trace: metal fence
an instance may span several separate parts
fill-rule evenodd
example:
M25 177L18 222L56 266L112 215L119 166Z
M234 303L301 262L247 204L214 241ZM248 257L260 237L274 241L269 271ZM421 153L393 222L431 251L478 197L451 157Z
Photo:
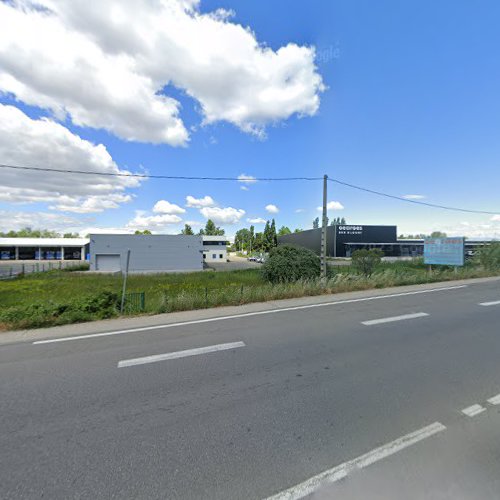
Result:
M12 262L0 261L0 279L10 279L21 275L54 270L68 269L82 266L85 263L81 261L57 261L27 262L18 262L20 261Z
M124 307L124 312L127 313L143 312L145 309L145 292L132 292L125 294Z

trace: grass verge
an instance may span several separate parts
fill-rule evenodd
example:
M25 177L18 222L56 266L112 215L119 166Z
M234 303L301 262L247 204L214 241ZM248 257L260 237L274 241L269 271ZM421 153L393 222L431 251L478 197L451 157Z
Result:
M129 275L127 292L145 292L145 309L141 312L129 312L128 314L153 314L215 307L281 299L417 284L500 275L500 271L488 271L478 266L468 265L456 271L452 268L443 267L435 269L430 274L421 261L409 262L381 263L371 277L360 275L352 268L344 266L331 267L328 280L324 282L317 280L302 281L272 285L264 281L259 269L181 274ZM33 328L81 322L118 316L118 306L123 278L117 275L101 275L60 271L51 271L44 273L35 273L7 282L0 282L0 329L12 329Z

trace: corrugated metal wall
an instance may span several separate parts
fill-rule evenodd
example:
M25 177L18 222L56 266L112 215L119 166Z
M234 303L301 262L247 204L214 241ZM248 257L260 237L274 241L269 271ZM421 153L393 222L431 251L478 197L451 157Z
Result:
M123 271L126 267L127 250L130 249L130 259L129 272L134 273L189 271L203 270L202 241L201 236L178 235L122 235L101 234L97 235L90 235L90 269L96 271L96 255L120 254L120 266Z

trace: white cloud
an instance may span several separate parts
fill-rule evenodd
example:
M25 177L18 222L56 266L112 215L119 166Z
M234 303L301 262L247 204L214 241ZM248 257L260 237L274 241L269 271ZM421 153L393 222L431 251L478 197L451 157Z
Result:
M187 224L193 227L197 227L204 226L205 224L199 221L185 221L185 224Z
M103 144L96 145L75 135L63 126L45 118L35 120L30 118L16 107L0 104L0 156L2 163L25 166L44 166L55 169L76 170L114 174L129 173L125 170L120 170ZM2 170L0 189L0 201L15 203L46 202L51 203L51 209L81 213L101 212L132 200L132 195L125 193L125 189L140 186L139 178L105 176L94 174L67 174L56 172L18 170L6 168Z
M165 200L160 200L153 206L153 212L157 213L166 214L182 214L186 212L185 209L175 204L173 204Z
M186 206L189 207L198 208L211 207L216 205L215 201L209 196L205 196L202 198L198 198L198 199L190 195L186 196Z
M207 219L212 219L215 223L230 224L234 224L240 221L240 219L244 216L246 212L241 209L236 209L232 207L227 207L223 208L219 207L205 207L200 209L200 213Z
M253 176L244 174L240 174L238 177L238 181L244 184L253 184L257 182L257 179Z
M403 195L403 198L410 200L418 200L425 199L426 197L425 195L417 194L405 194L407 195Z
M250 223L255 224L265 224L267 221L265 219L261 218L249 218L246 220Z
M493 221L500 221L500 215L496 215L492 216L490 220Z
M336 201L331 201L327 203L327 209L328 211L333 210L342 210L345 208L344 207L340 202ZM324 209L320 206L316 208L318 209L317 210L321 212Z
M204 124L226 121L247 132L263 137L266 124L288 119L291 115L310 116L317 112L324 85L315 65L315 48L289 43L274 50L257 40L253 30L230 21L228 11L220 9L214 12L200 13L198 0L129 0L125 3L118 0L101 0L95 3L84 0L37 0L18 0L14 2L0 2L0 91L10 93L23 102L49 110L61 120L67 116L77 125L106 130L127 140L169 144L173 146L185 145L190 138L181 117L180 103L169 95L169 86L176 87L195 100Z
M176 224L182 222L182 219L177 215L170 214L154 215L147 215L147 213L143 211L136 211L135 217L126 224L126 228L137 229L160 229L172 224Z
M81 227L82 222L76 218L59 214L42 212L13 211L9 210L0 210L0 231L18 230L28 226L34 229L46 229L58 232L79 232L76 228Z
M244 186L240 186L240 189L244 191L249 191L249 190L248 186L242 185Z
M272 204L268 204L265 208L265 210L269 213L273 214L277 214L279 212L279 208L276 205Z
M301 208L299 208L295 210L295 213L303 213L305 210Z

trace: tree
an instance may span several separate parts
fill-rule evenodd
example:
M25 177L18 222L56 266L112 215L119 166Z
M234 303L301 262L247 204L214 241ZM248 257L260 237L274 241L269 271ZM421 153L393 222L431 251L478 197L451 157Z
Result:
M63 238L78 238L81 236L77 233L73 233L69 232L71 233L65 233L63 234Z
M344 217L340 218L341 217L337 217L332 220L330 225L332 226L341 225L345 225L346 223L346 221Z
M300 279L307 280L318 278L320 274L320 259L315 253L308 249L289 245L282 245L272 249L268 258L265 262L262 269L264 279L273 283L287 282L296 281Z
M303 231L301 228L296 228L294 231L294 233L299 233Z
M286 226L282 226L278 231L277 235L279 236L283 236L286 235L291 234L291 230L287 227Z
M245 228L241 228L243 229L238 230L235 235L234 246L237 250L248 250L250 246L250 244L251 234L249 230Z
M271 248L272 248L276 247L278 243L277 240L277 236L275 219L273 217L270 228L270 232Z
M319 217L316 217L313 221L313 229L318 229L319 227Z
M0 237L9 237L13 238L20 237L43 238L56 238L61 236L60 234L54 231L46 229L34 230L30 227L26 227L17 231L11 230L6 233L0 233Z
M264 251L264 234L261 232L255 234L253 245L253 249L260 252Z
M446 238L447 236L447 234L443 232L439 231L435 231L431 233L430 237L433 238Z
M199 235L203 235L220 236L226 235L224 229L217 227L211 219L208 219L204 229L200 229Z
M152 234L150 230L146 229L142 231L138 230L137 230L133 233L136 235L150 235Z
M184 229L181 230L181 234L186 235L194 235L194 231L193 231L191 226L189 224L185 224Z
M361 249L353 252L352 257L352 266L363 274L367 277L371 276L375 268L379 265L384 254L380 249Z

